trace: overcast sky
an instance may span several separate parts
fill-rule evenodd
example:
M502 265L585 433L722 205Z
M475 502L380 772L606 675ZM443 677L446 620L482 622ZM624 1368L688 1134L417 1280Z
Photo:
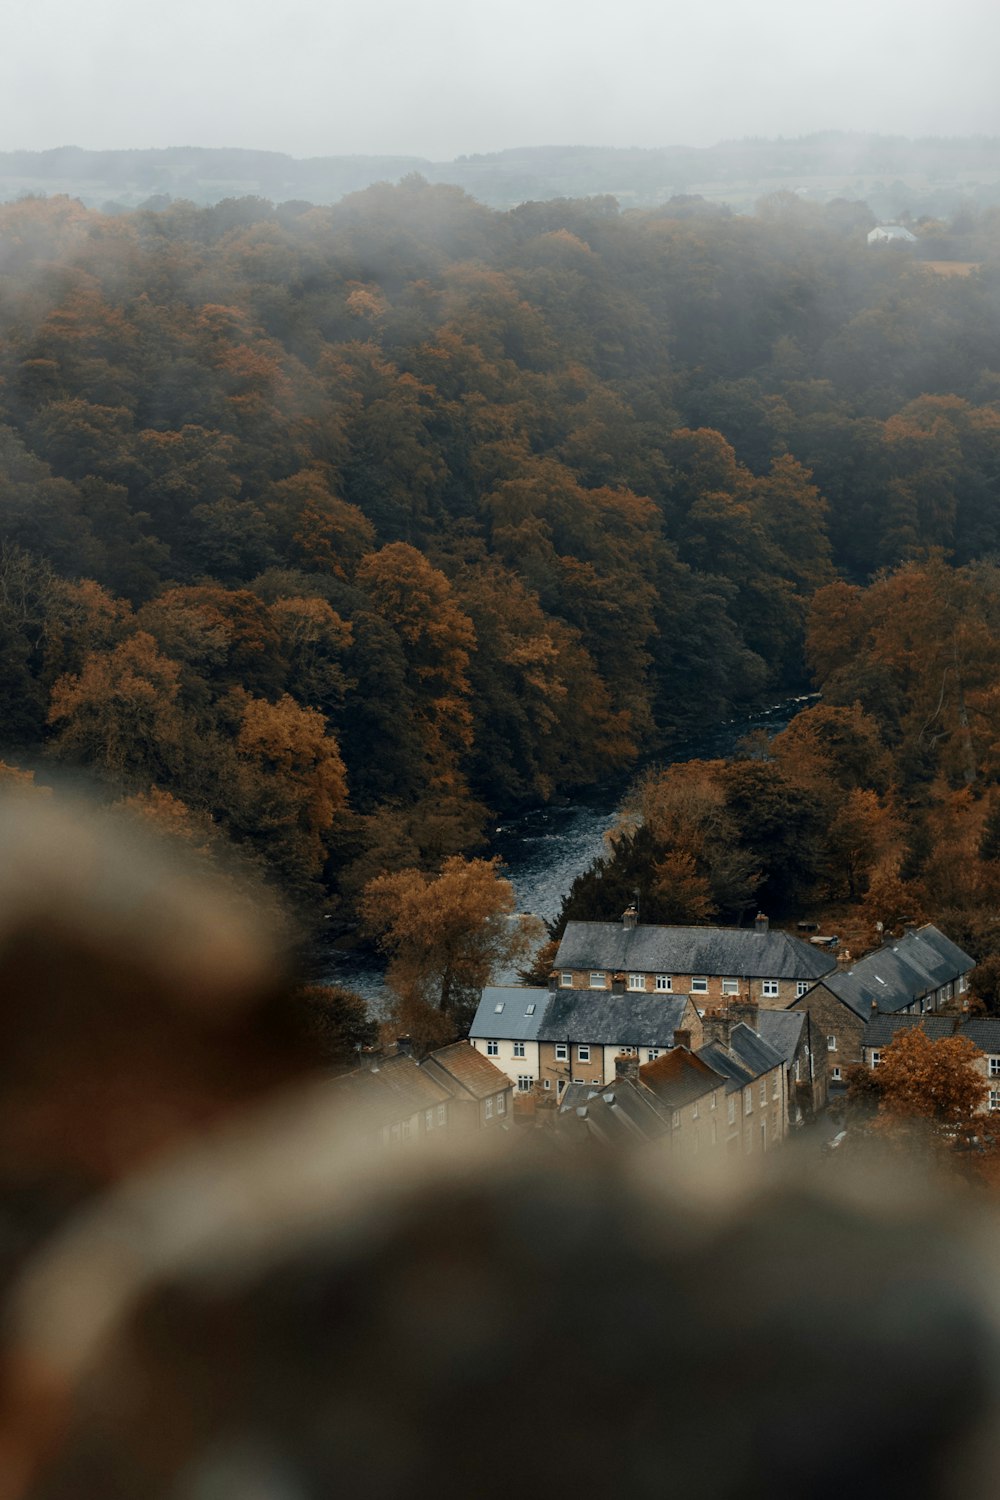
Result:
M1000 4L995 0L697 0L604 0L505 0L501 5L462 0L288 0L285 5L248 0L6 0L0 58L0 149L43 149L68 143L93 148L192 145L262 147L301 156L352 153L409 154L439 159L525 144L700 145L744 135L794 135L829 128L920 134L1000 133Z

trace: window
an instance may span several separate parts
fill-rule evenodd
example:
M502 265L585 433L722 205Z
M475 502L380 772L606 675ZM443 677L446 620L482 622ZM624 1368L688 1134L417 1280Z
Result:
M838 1066L834 1066L832 1070L832 1077L833 1081L841 1081L841 1068Z
M810 988L810 981L804 980L800 980L796 982L796 998L800 997L806 994Z
M711 1097L710 1106L711 1110L715 1110L717 1106L717 1092L713 1090Z
M832 1052L837 1050L837 1040L836 1035L828 1034L827 1037L827 1050Z
M962 975L958 977L957 986L957 990L959 994L964 993L968 987L968 979L966 975Z
M762 996L766 998L775 998L779 996L779 981L771 979L767 979L762 981Z
M800 1059L796 1058L794 1062L794 1083L800 1083Z
M547 1091L551 1090L551 1083L550 1079L546 1078L543 1082L543 1089Z
M680 1111L674 1110L672 1113L672 1124L675 1129L680 1126L681 1118Z
M496 1097L496 1109L497 1115L503 1115L506 1111L506 1099L505 1094L502 1093Z
M590 1058L591 1050L589 1045L578 1045L578 1062L588 1062L592 1059Z
M592 971L590 974L590 982L589 987L594 988L606 988L606 975L604 971Z
M564 1091L566 1087L566 1081L561 1079L557 1083L557 1096L561 1096Z
M632 1056L637 1055L637 1048L633 1046L624 1046L619 1049L621 1055Z
M989 1077L995 1077L1000 1076L1000 1056L989 1056Z
M704 976L693 976L691 980L691 992L702 994L708 992L708 979Z
M504 1009L505 1002L501 1001L497 1002L494 1008L496 1014L501 1014Z
M447 1106L444 1104L440 1104L437 1109L437 1123L439 1127L445 1125L447 1120Z
M692 1118L696 1120L699 1116L699 1110L698 1103L699 1102L695 1101L692 1106Z
M425 1111L425 1130L429 1131L434 1128L434 1112L433 1108L430 1108Z
M630 973L628 977L628 986L629 990L645 991L645 975L638 973Z
M656 1060L660 1054L660 1049L654 1047L647 1049L648 1062L652 1062Z
M735 1123L735 1095L730 1095L728 1099L728 1123L731 1125Z
M525 1043L522 1041L515 1041L513 1044L513 1056L516 1058L521 1058L525 1057Z
M744 1108L744 1114L749 1115L752 1111L752 1087L748 1086L744 1091L744 1096L743 1100Z
M530 1003L526 1006L525 1013L526 1016L530 1016L534 1014L536 1010L536 1003Z
M486 1044L486 1054L489 1056L497 1056L499 1049L497 1040L488 1040Z
M582 1078L575 1078L572 1080L575 1085L582 1085L584 1081Z
M767 1099L767 1092L766 1079L761 1079L760 1084L760 1103L762 1107L766 1105Z
M672 990L672 976L667 974L657 974L655 978L655 987L656 991L666 991L668 992Z
M573 983L573 972L563 971L560 974L560 987L572 987Z
M734 978L722 978L722 993L725 995L734 995L738 993L738 980Z
M485 1101L484 1110L485 1118L488 1120L493 1118L494 1102L493 1098L487 1098Z
M560 1061L566 1061L568 1054L568 1044L562 1043L556 1043L554 1050L555 1060Z
M989 1095L989 1108L990 1112L1000 1110L1000 1090L990 1090Z
M882 1054L880 1050L872 1050L870 1056L870 1064L873 1069L881 1065L882 1061Z
M780 1093L780 1075L778 1071L775 1071L772 1080L772 1100L778 1100Z
M596 1078L591 1080L591 1084L595 1086L600 1086L601 1080Z
M518 1091L523 1093L531 1090L534 1080L530 1075L518 1075L517 1082Z

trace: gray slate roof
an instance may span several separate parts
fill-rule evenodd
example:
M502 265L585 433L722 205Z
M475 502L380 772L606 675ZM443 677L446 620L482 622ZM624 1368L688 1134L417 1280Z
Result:
M871 1014L874 1001L880 1010L888 1013L904 1009L915 1000L967 972L974 966L975 961L930 923L889 943L855 963L852 968L827 977L823 982L826 988L866 1021Z
M522 1041L537 1040L546 1008L552 997L551 990L519 986L488 986L483 991L470 1032L470 1037L475 1038Z
M728 1052L719 1042L711 1042L697 1051L696 1056L729 1080L726 1092L732 1092L734 1087L742 1087L769 1072L782 1063L782 1055L744 1024L740 1023L731 1030Z
M683 1024L682 1018L688 1002L686 996L628 994L614 995L608 991L561 989L549 994L549 1004L537 1033L538 1040L582 1042L602 1045L672 1047L674 1030Z
M642 925L627 930L621 923L568 922L553 967L569 970L596 970L756 978L819 979L837 966L830 953L774 928L761 933L752 928L695 927Z
M630 1080L618 1079L602 1088L573 1084L567 1089L559 1110L559 1126L582 1129L606 1145L631 1145L639 1141L656 1139L663 1136L669 1128L668 1120L647 1088Z
M1000 1017L976 1017L968 1018L959 1016L875 1014L867 1023L862 1034L862 1048L887 1047L898 1032L920 1025L932 1040L958 1034L966 1037L986 1054L1000 1055Z
M761 1008L758 1013L757 1032L782 1058L786 1066L791 1066L800 1043L806 1020L805 1013L801 1011L789 1010L784 1011Z

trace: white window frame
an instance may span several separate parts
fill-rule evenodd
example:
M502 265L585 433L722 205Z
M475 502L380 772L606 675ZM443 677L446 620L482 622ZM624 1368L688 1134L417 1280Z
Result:
M989 1064L989 1077L1000 1077L1000 1056L996 1055L990 1055L988 1060Z
M437 1107L437 1123L439 1127L444 1126L447 1122L447 1105L443 1103Z
M628 978L628 989L631 991L645 991L646 986L645 975L640 973L629 973Z
M721 984L721 991L723 995L737 995L739 992L739 981L735 978L727 977L722 979Z
M570 971L560 971L560 987L573 987L573 973Z
M835 1052L838 1050L837 1045L837 1038L835 1034L827 1034L827 1048L828 1052Z
M434 1126L434 1109L432 1107L425 1110L425 1131L433 1130Z
M589 988L598 988L603 989L607 988L607 971L591 971L589 977Z
M870 1053L870 1066L873 1070L882 1064L882 1053L881 1049L872 1049Z
M493 1057L499 1055L499 1044L497 1040L487 1040L486 1045L486 1055Z
M556 1043L554 1046L554 1056L556 1061L568 1061L568 1043Z
M502 1093L496 1096L496 1111L497 1115L504 1115L506 1112L506 1097L504 1093Z
M743 1104L744 1106L744 1115L750 1115L753 1110L753 1093L752 1086L747 1086L744 1090Z
M699 1116L699 1109L698 1102L697 1100L692 1103L692 1119L697 1119Z
M760 1081L760 1097L759 1102L762 1107L766 1105L767 1099L767 1089L766 1078L762 1078Z
M708 976L691 976L691 994L707 994L709 987Z
M730 1094L727 1101L728 1109L727 1108L728 1122L731 1125L735 1123L735 1109L736 1099L735 1094Z
M833 1081L842 1081L842 1072L840 1066L834 1066L832 1070L832 1077Z
M989 1093L989 1112L995 1112L1000 1110L1000 1089L991 1089Z
M647 1056L649 1063L654 1061L660 1056L660 1049L655 1047L647 1048Z
M526 1045L524 1041L514 1041L512 1044L514 1058L524 1058L526 1055Z
M796 983L796 998L800 998L808 992L811 987L811 981L805 980L798 980Z
M672 975L666 974L657 974L655 977L655 990L658 992L672 992Z
M772 1084L772 1100L777 1101L780 1096L780 1074L778 1070L773 1073Z
M530 1075L518 1075L517 1080L517 1088L519 1093L526 1093L530 1091L534 1083L534 1078Z
M492 1097L488 1097L484 1102L484 1113L485 1119L489 1120L493 1118L494 1105L494 1101Z
M763 998L778 998L780 995L780 986L779 981L772 979L764 979L762 983L761 993Z
M583 1044L577 1046L577 1058L578 1062L589 1062L591 1059L591 1049L589 1044Z

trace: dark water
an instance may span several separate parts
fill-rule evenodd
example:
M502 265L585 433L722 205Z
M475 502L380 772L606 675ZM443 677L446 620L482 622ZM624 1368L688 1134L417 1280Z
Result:
M618 808L638 770L634 768L578 795L566 806L547 805L525 812L495 829L487 852L504 860L505 874L514 887L518 909L549 921L554 920L573 881L605 852L605 835L615 825ZM754 730L777 733L817 695L806 695L783 701L756 714L716 725L703 736L693 737L674 746L668 761L646 762L664 764L730 756L741 739ZM381 1013L386 1003L382 967L374 957L329 950L324 959L323 982L342 985L364 995L374 1012ZM497 975L498 982L516 982L515 974Z

